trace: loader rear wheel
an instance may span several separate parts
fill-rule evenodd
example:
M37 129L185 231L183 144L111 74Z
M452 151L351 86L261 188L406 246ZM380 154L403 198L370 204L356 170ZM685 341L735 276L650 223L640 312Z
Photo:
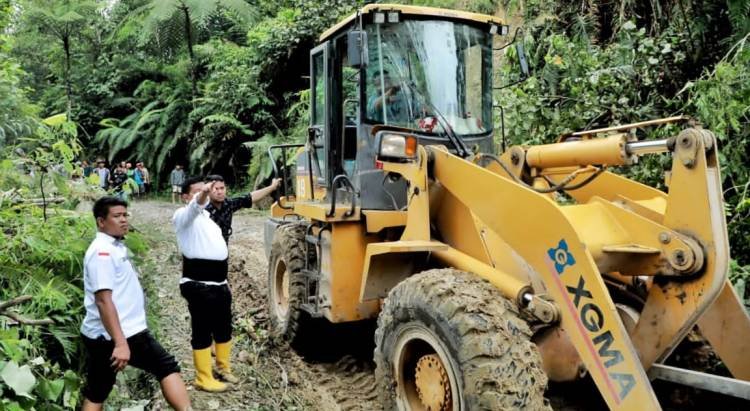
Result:
M542 369L541 358L535 346L530 340L531 333L527 324L516 314L514 305L502 297L492 285L474 275L452 269L435 269L416 274L399 284L390 291L379 317L375 338L375 350L376 374L386 409L439 411L446 410L471 410L550 409L544 393L548 379Z
M304 241L305 227L300 225L288 224L279 227L273 240L268 269L268 295L267 300L270 323L271 336L278 341L287 341L294 347L301 345L307 326L312 320L309 314L301 310L301 306L305 297L305 281L302 272L305 266L305 246Z

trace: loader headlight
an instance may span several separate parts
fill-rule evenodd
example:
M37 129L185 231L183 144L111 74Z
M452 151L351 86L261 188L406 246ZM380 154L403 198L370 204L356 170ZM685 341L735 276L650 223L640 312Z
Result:
M414 159L417 155L417 138L413 136L409 135L398 134L390 132L385 132L381 133L378 133L379 145L379 149L378 153L379 157L399 159Z

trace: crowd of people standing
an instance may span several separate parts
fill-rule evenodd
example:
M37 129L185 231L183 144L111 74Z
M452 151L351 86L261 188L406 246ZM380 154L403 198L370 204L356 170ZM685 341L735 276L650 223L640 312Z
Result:
M93 167L85 160L80 163L80 173L84 179L88 179L92 174L98 177L98 186L104 190L112 193L118 198L127 200L129 196L142 197L152 191L152 181L149 171L141 161L136 162L134 168L132 162L121 162L108 169L106 161L100 160L96 163L96 167Z

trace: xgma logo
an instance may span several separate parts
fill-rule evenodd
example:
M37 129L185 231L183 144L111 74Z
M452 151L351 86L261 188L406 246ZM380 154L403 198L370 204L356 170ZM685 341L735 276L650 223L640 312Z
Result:
M636 385L636 381L632 374L628 372L622 351L616 347L618 343L608 324L613 324L614 318L607 319L607 311L602 310L600 306L602 295L597 299L583 276L575 270L570 270L563 276L567 268L573 268L576 264L576 260L565 240L561 239L556 247L547 249L547 254L558 276L555 280L565 301L565 306L568 310L577 324L577 328L584 338L588 338L591 343L588 347L590 353L596 360L608 385L614 396L620 400L624 399Z
M558 244L557 248L551 248L547 251L550 258L555 264L555 268L558 274L562 274L566 266L571 266L575 265L576 261L572 254L568 250L568 246L565 240L561 239Z

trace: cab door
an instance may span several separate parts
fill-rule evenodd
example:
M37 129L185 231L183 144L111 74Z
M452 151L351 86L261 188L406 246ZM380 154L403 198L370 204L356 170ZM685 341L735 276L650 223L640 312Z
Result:
M330 86L329 66L330 42L326 42L312 49L310 53L310 79L311 83L310 88L311 108L310 112L309 141L313 148L312 157L313 164L310 170L316 178L316 186L327 186L329 179L328 155L331 129L330 124L330 111L327 106L330 98L329 94Z

